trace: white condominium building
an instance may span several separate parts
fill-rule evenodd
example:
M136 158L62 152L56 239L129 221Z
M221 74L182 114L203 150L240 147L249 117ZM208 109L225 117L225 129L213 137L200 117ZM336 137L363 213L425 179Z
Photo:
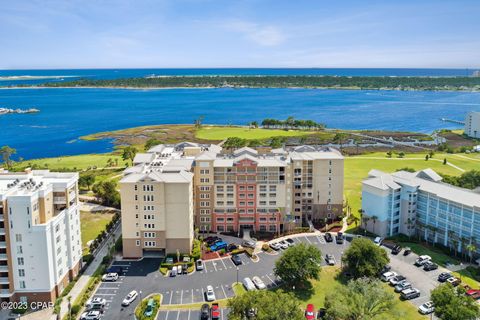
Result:
M147 254L161 253L190 252L195 225L200 231L227 232L240 232L243 228L258 232L282 232L286 227L308 225L307 221L322 222L326 219L334 219L343 212L343 156L335 149L310 146L302 146L286 149L274 149L264 148L257 150L245 147L231 152L216 145L206 145L185 142L174 145L157 145L145 153L137 154L134 160L134 166L125 170L125 175L121 182L123 248L125 257L141 257Z
M465 124L464 131L467 136L475 138L480 138L480 112L471 112L469 113L468 113L465 120Z
M10 172L0 169L0 297L2 301L43 302L53 302L61 293L65 287L78 273L81 266L82 250L80 227L80 217L78 205L78 173L56 173L45 170L27 170L23 172Z

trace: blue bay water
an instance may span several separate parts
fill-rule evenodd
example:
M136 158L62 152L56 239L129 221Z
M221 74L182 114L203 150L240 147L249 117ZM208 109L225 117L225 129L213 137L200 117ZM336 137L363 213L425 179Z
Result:
M174 89L151 90L101 89L0 89L0 107L15 108L38 108L42 112L35 114L11 114L0 116L0 145L8 145L17 149L18 155L25 159L110 151L112 147L110 141L98 141L90 142L78 140L81 135L144 125L163 124L193 123L195 118L205 115L204 123L233 124L245 125L249 121L271 118L283 119L290 116L300 119L310 119L324 123L331 128L356 129L375 129L424 132L429 133L438 128L459 128L454 124L443 122L439 118L463 120L466 113L472 110L480 111L480 93L457 92L328 90L306 89Z

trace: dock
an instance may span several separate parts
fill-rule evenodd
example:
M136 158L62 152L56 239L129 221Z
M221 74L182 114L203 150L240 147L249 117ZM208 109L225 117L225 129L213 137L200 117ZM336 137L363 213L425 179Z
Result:
M464 121L460 121L446 118L442 118L439 120L446 122L454 123L456 124L465 125L465 122Z

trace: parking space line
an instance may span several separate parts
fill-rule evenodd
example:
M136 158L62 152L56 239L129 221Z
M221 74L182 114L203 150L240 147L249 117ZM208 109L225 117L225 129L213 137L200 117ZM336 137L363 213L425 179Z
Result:
M171 305L173 294L173 289L170 293L169 305L170 304Z
M277 285L276 281L272 280L268 275L265 276L275 285Z
M212 263L214 267L215 271L217 271L216 262L214 261L212 261Z
M169 310L167 310L165 320L168 320Z
M191 310L189 308L188 310L188 320L190 319L190 314ZM193 290L192 291L193 293Z
M192 302L190 303L194 303L194 292L193 294L194 290L193 288L191 291L192 292L191 297L192 295Z
M304 237L311 245L311 241L307 238L309 237L305 236Z
M223 265L226 270L227 268L227 267L224 262L223 260L225 259L219 259L221 260ZM228 259L227 257L226 259Z
M225 297L226 299L228 297L224 289L223 285L221 285L222 290Z
M206 264L207 261L204 262L204 267L205 273L208 273L207 266L207 262Z
M183 290L181 290L180 304L183 304Z
M102 293L97 293L94 295L103 296L114 296L117 294Z
M179 320L180 311L177 311L177 320Z

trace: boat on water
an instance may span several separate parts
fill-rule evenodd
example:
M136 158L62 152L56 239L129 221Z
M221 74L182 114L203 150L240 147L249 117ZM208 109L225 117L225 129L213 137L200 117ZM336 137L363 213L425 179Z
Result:
M0 115L9 114L20 114L35 113L40 112L40 110L35 108L23 109L18 109L0 108Z

